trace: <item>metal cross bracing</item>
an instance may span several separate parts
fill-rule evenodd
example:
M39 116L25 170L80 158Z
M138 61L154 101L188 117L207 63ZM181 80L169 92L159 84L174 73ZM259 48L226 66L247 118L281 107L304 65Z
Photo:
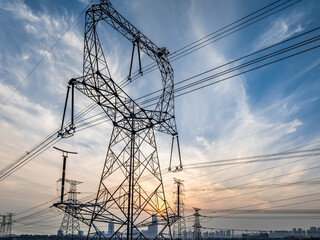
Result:
M11 213L6 214L8 215L0 215L2 222L1 220L0 229L0 237L10 237L12 232L13 218L13 214Z
M79 218L77 216L79 215L79 211L80 209L76 206L79 204L77 198L77 185L83 182L66 179L65 178L65 182L69 183L70 187L68 193L68 197L66 201L64 201L65 207L64 212L65 210L65 213L59 229L58 232L58 238L59 240L70 239L76 239L79 234L80 228ZM62 179L57 180L62 182Z
M201 216L199 212L200 212L201 209L199 208L195 208L194 206L194 208L195 214L194 212L195 219L193 227L194 227L193 236L193 240L199 240L203 239L202 236L201 229L202 227L200 221L200 216Z
M114 126L130 131L134 130L136 132L149 128L176 136L177 132L174 114L174 96L173 91L174 85L173 70L168 60L167 56L168 52L165 48L159 48L123 17L114 9L109 1L102 1L99 5L94 5L86 12L85 35L84 60L83 67L83 77L71 80L71 84L102 107L106 113L113 122ZM161 96L154 110L147 110L142 108L123 91L111 77L110 73L96 29L97 24L101 21L106 22L128 39L132 44L136 44L141 51L156 61L161 74L163 89ZM134 119L135 125L131 120Z
M175 137L178 143L178 135L174 113L174 85L173 70L167 58L168 52L165 48L159 48L115 10L109 1L103 0L99 4L93 5L86 11L85 26L83 76L68 81L72 88L72 102L73 100L73 88L77 89L98 104L114 124L103 168L96 198L93 202L78 205L79 213L77 217L89 226L87 239L107 239L102 232L107 223L114 224L115 232L108 239L157 239L172 238L171 226L177 218L166 201L155 137L155 130L172 135L172 147ZM158 102L153 110L143 108L127 95L111 76L98 35L97 26L98 22L105 22L119 32L135 46L143 52L157 63L161 76L163 90ZM146 228L154 224L157 217L158 228L156 235L145 234ZM58 202L55 206L65 209L66 205ZM182 169L179 145L178 146L180 164L177 169ZM61 135L68 134L68 130L61 129ZM142 180L149 176L148 182ZM69 129L74 130L72 123ZM129 80L131 72L131 65L130 67ZM171 151L170 164L172 156Z
M184 195L183 190L184 192L184 187L183 180L174 178L174 181L177 187L177 191L173 193L176 195L175 208L175 213L177 214L178 220L174 223L173 228L173 237L176 239L183 240L181 239L186 240L187 238L186 225L185 221L184 206Z

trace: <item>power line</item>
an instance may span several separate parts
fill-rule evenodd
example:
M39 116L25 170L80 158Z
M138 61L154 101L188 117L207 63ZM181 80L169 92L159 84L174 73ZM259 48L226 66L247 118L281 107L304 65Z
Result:
M270 53L247 62L243 63L231 68L203 78L196 81L175 89L175 93L182 91L195 86L209 81L216 78L255 64L266 60L285 53L296 49L315 42L320 40L320 35L316 35L316 36L276 51ZM314 46L314 47L300 51L282 58L275 60L242 72L236 74L223 79L218 80L209 84L202 86L180 94L175 96L178 97L197 90L228 80L235 77L269 65L301 54L315 49L319 47L319 45ZM302 36L318 31L320 27L316 28L294 37L260 50L252 53L219 66L208 70L183 80L176 83L176 85L189 81L202 75L218 69L251 56L279 45L295 39ZM145 104L153 102L159 98L158 94L157 96L145 100L140 104ZM147 96L152 95L161 91L162 90L158 90L146 95ZM155 105L153 103L145 108ZM146 97L144 96L137 99L137 100Z
M169 59L172 63L173 62L187 55L213 43L226 37L236 32L249 26L266 18L287 8L301 1L302 0L299 0L274 12L263 17L255 21L244 26L229 33L228 33L227 32L234 29L235 28L254 19L271 11L278 7L291 1L292 0L290 0L278 5L278 6L268 10L261 14L231 28L210 38L199 44L190 48L181 56L176 57L177 55L181 55L182 54L176 52L184 49L185 47L181 48L181 49L174 52L173 56L170 56ZM205 38L219 32L236 23L252 15L253 14L249 14L249 15L241 19L210 34L205 37L203 38ZM142 69L145 75L155 70L156 69L156 65L155 65L150 64L145 67L149 67L146 69ZM135 75L132 77L131 82L135 80L141 76L138 71L137 71ZM277 1L273 3L255 12L255 13L259 12L272 5L278 2L279 1ZM227 34L223 35L224 36L219 37L222 33L227 33ZM198 47L198 46L202 44L202 43L207 43L205 45ZM198 42L199 40L193 43L188 45L191 45ZM127 83L124 87L128 85L130 82L127 82ZM208 40L212 40L212 41L208 43L205 42L210 41ZM124 83L125 79L120 83ZM218 38L214 40L213 41L214 38Z
M40 142L18 158L12 162L6 167L0 171L0 181L4 179L13 173L32 160L51 147L56 143L63 139L58 137L58 132L61 128L58 128L44 139L40 141ZM94 103L92 103L80 112L75 116L75 121L91 111L96 107ZM72 121L70 121L66 123L64 127L68 126L71 122Z
M279 152L277 153L260 155L235 158L216 160L212 161L202 162L190 164L186 164L185 167L194 167L192 168L201 167L207 167L212 165L215 166L221 166L219 165L214 165L223 163L230 164L230 163L235 164L243 163L243 161L245 161L244 163L253 163L263 161L270 161L288 159L295 158L312 156L316 156L320 154L320 148L311 148L313 149L308 149L297 151Z
M265 189L248 192L240 194L233 195L231 196L218 198L214 199L210 199L210 202L214 202L223 200L233 198L250 195L257 193L263 192L279 188L284 187L289 187L299 185L301 185L301 183L310 183L310 180L319 179L320 179L319 177L317 178L309 179L306 181L300 181L291 183L281 184L272 184L275 186L271 187L263 186ZM227 190L238 189L237 187L226 187L226 188L218 190L219 191ZM316 184L320 184L320 182L319 181L315 181ZM201 202L199 204L203 203L205 202ZM271 183L270 186L272 185ZM245 186L247 185L242 185ZM216 192L218 191L213 191Z
M303 53L307 52L319 47L320 45L317 45L317 46L310 48L276 60L259 66L248 70L237 74L217 81L188 91L181 94L176 97L178 97L191 92L198 90L216 83L221 82L234 77L260 68L269 65L297 55ZM244 64L237 66L240 68L248 66L257 63L257 61L262 61L266 59L267 58L273 57L279 54L281 54L287 51L290 51L294 49L319 40L319 36L316 36L316 37L309 39L278 51L264 56L257 59ZM191 84L181 87L175 91L181 91L194 86L201 83L208 81L216 77L217 77L217 75L213 75L197 81ZM8 168L12 167L15 163L11 163L13 164L2 170L1 174L2 173L8 170ZM231 71L238 70L238 68L232 68L227 71L228 74ZM306 32L309 33L318 29L320 29L319 28ZM103 119L98 119L102 121L99 123L105 122L105 120ZM219 75L224 74L226 73L225 71L221 73L219 73ZM157 98L153 98L152 101L156 99ZM3 175L7 177L7 174ZM4 179L0 177L0 180ZM21 164L18 165L21 166ZM147 100L150 101L152 100Z
M262 179L253 181L251 182L237 185L231 186L228 187L229 191L231 189L240 187L248 185L254 183L262 182L264 181L273 179L294 174L303 172L320 168L320 164L319 166L311 167L305 169L299 170L292 172L279 175ZM290 164L295 163L302 160L295 160L297 161L287 163L280 165L279 165L265 169L252 172L248 174L245 174L238 176L230 178L228 178L219 182L215 183L216 184L232 180L239 178L244 177L255 174L263 172L269 170L277 168L280 166L282 166ZM189 198L196 197L200 197L198 196L206 194L208 193L204 193L202 194L198 194L193 196L189 196ZM223 189L215 191L216 192L223 191ZM209 185L205 185L203 186L207 186Z
M91 1L81 12L77 17L67 28L62 34L54 43L44 55L40 60L23 80L14 90L6 100L4 101L0 107L0 110L8 103L13 96L20 88L26 81L31 75L39 66L49 54L58 43L70 29L77 21L80 17L86 10L91 4L94 1L92 0Z
M267 201L260 203L251 204L243 206L232 208L215 210L207 213L218 213L222 212L229 211L237 210L245 208L259 206L265 204L275 203L280 202L292 200L302 198L315 196L320 194L320 191L316 193L306 194L302 195L284 198L275 200ZM317 199L307 200L300 202L291 203L278 206L273 206L262 208L259 209L261 210L273 209L275 208L282 207L286 207L301 204L313 202L320 201L320 198ZM241 210L233 213L222 215L212 216L213 217L212 218L224 216L230 216L238 214L249 213L256 210L252 210L250 209L248 210ZM190 215L185 218L192 218L192 215ZM211 216L205 216L207 217L211 217Z
M317 195L320 193L316 193L316 194L303 195L289 198L281 199L272 201L268 201L264 203L257 204L253 204L248 206L243 206L236 209L238 209L248 207L255 205L261 205L267 203L272 203L277 202L286 201L294 199L306 197L311 196ZM298 202L287 204L277 206L273 206L262 208L262 210L272 209L280 207L286 207L291 206L308 203L320 201L320 198L316 199L315 199ZM250 210L244 210L242 211L230 214L220 215L216 216L219 217L230 216L238 214L249 213L252 211Z
M285 176L287 176L303 172L320 168L320 165L318 165L318 166L306 168L306 169L299 170L292 172L279 175L272 177L265 178L260 180L253 181L251 182L228 187L229 190L240 187L249 185L249 184L261 182L268 180L269 180L282 177ZM203 194L198 194L196 195L187 197L189 198L189 199L193 197L198 197L201 195L205 195ZM210 200L197 203L200 204L205 203L213 201L211 198ZM224 191L224 189L220 189L222 190L212 191L213 192L217 192ZM246 193L241 196L249 195L252 193ZM278 188L280 186L278 186L274 188ZM206 193L205 193L206 195L208 194ZM263 191L262 189L261 191ZM220 198L219 200L221 200Z
M171 54L169 55L175 55L176 53L189 47L196 44L197 43L203 41L201 40L205 40L209 37L219 32L220 32L229 27L236 24L241 21L246 19L251 16L256 15L254 14L258 13L263 10L269 8L269 7L274 5L279 2L281 1L279 0L276 1L268 5L263 7L260 9L253 12L248 15L237 20L209 34L191 43L175 51Z

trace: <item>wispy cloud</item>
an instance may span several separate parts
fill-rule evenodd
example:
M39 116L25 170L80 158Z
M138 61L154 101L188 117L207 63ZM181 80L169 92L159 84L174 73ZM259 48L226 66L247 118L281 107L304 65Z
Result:
M267 28L264 32L256 41L256 43L254 49L258 49L269 46L284 40L292 36L297 33L302 32L304 28L301 22L301 20L304 16L304 14L300 12L292 12L290 15L278 17L278 18L272 21L272 22Z

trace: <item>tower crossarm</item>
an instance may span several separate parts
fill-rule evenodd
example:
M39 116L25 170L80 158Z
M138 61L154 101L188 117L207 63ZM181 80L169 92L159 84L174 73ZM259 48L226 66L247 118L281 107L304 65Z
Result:
M77 79L73 81L75 87L93 100L102 107L114 124L123 128L133 128L130 123L135 119L135 126L133 130L137 132L144 129L152 127L156 130L173 135L177 135L176 126L174 116L174 94L173 90L174 86L173 70L167 58L168 52L165 48L159 48L150 40L113 8L112 4L106 0L102 0L100 4L92 5L86 13L84 53L83 72L83 77ZM97 33L97 24L101 21L107 23L134 44L138 46L138 49L142 51L156 62L161 74L163 90L154 110L147 110L138 105L133 99L128 96L116 82L112 79L107 62L104 55L102 46Z
M86 81L82 78L73 79L68 82L74 86L74 87L100 105L106 114L113 123L114 125L130 131L132 130L131 120L134 119L140 124L135 124L135 131L140 131L145 129L154 127L158 129L158 125L163 124L162 129L168 129L167 132L170 132L170 127L168 127L168 124L164 124L167 120L167 119L161 119L157 117L160 114L155 114L155 111L149 111L139 107L140 106L126 94L115 82L106 80L107 76L103 76L100 72L96 74L105 81L102 85L101 83L99 88ZM172 116L168 119L173 119Z
M56 203L52 205L68 214L74 218L79 220L85 224L89 226L91 223L92 213L94 208L98 208L97 209L101 208L101 206L91 202L85 203L81 203L78 201L75 203L70 202ZM102 223L109 223L111 222L116 224L120 224L124 225L126 223L123 221L115 215L113 213L109 212L110 213L101 214L97 213L95 221Z

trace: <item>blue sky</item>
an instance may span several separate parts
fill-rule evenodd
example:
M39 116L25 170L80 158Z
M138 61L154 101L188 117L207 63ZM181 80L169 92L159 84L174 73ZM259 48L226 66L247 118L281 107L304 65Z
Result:
M315 50L176 98L176 115L184 164L273 153L292 149L313 142L307 148L317 148L320 132L319 125L320 113L319 109L320 67L319 49ZM7 165L57 128L60 124L67 83L72 77L81 76L82 68L84 17L83 14L49 53L47 52L61 35L87 5L89 1L14 0L10 1L1 0L0 5L0 20L2 27L0 39L0 103L4 102L32 70L45 54L47 56L0 111L1 168ZM117 10L143 33L160 47L164 46L172 52L228 24L261 8L272 1L235 0L193 1L189 0L163 1L127 1L111 1ZM277 206L267 202L271 200L317 192L317 186L281 188L256 194L219 201L214 199L236 195L245 191L233 190L214 193L213 188L223 187L275 177L263 184L294 182L318 177L316 169L289 175L283 178L275 178L280 174L291 173L316 165L316 157L278 168L279 162L248 164L233 169L212 173L223 168L189 169L179 173L165 173L164 178L169 202L173 203L173 177L184 179L186 189L201 188L205 183L207 194L198 196L197 192L186 191L186 202L187 214L192 214L191 207L200 207L205 213L214 209L224 209L244 206L251 202L260 204L260 208ZM317 27L319 22L320 3L316 0L300 2L280 12L197 51L172 63L175 74L175 81L179 81ZM56 181L61 175L61 154L50 149L12 175L1 182L0 213L21 211L56 197ZM59 142L58 147L79 151L78 155L69 159L69 178L85 182L80 187L83 192L95 192L111 130L110 124L103 124L78 133L72 138ZM132 46L118 33L106 26L101 26L100 33L107 59L113 76L120 81L127 76ZM294 227L307 227L318 224L316 220L272 221L246 221L217 219L206 225L224 228L287 229ZM159 88L161 83L157 73L152 73L128 86L125 90L134 98ZM162 168L166 168L168 164L170 137L158 134L157 138ZM89 100L77 93L76 107L78 111L90 104ZM318 201L308 204L293 205L294 208L313 209L319 206L319 196ZM270 168L274 169L242 177L240 175ZM142 56L142 65L150 63L146 56ZM221 182L235 176L240 178ZM53 234L56 229L49 229Z

